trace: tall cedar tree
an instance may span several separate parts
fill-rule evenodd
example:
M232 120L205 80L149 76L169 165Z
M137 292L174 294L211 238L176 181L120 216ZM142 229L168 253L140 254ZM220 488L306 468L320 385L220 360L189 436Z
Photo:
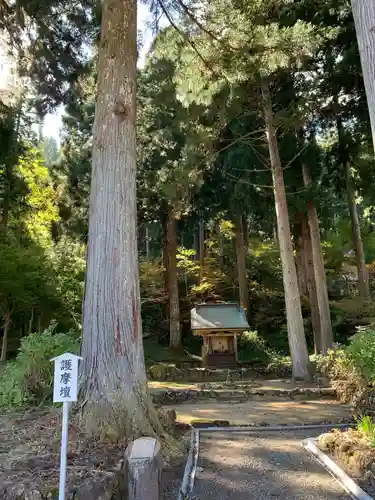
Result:
M83 315L82 355L83 359L81 398L85 401L84 414L89 422L93 419L95 426L104 427L110 422L116 434L134 435L148 432L159 425L147 393L147 388L142 338L136 228L136 64L137 56L136 33L136 0L104 0L98 68L98 87L93 136L92 173L89 218L88 250Z

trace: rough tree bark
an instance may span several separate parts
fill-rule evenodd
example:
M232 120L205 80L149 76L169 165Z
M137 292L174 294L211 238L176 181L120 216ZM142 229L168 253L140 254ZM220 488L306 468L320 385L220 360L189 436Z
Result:
M296 269L300 296L307 296L308 290L306 280L305 261L303 240L302 233L302 225L301 218L303 214L299 214L298 219L294 222L293 227L295 254Z
M324 355L328 349L332 348L333 335L327 285L323 254L321 244L319 222L316 207L312 199L307 202L308 216L308 220L311 238L311 242L313 261L313 267L317 292L317 297L319 310L321 342L320 346ZM303 165L303 177L305 187L309 188L312 184L312 180L310 171L308 165Z
M6 362L7 356L8 340L9 330L11 322L11 314L12 313L8 312L4 314L4 318L3 335L1 353L0 358L0 362Z
M239 213L235 218L235 244L236 248L237 268L239 288L240 305L245 308L246 311L248 311L249 304L248 297L248 289L246 265L245 242L243 220L242 216Z
M374 148L375 150L375 35L374 31L375 21L375 2L372 0L352 0L352 7L359 50L366 93L370 118Z
M312 243L311 236L307 217L304 213L301 222L303 249L303 262L305 273L305 277L309 300L313 335L314 341L314 351L316 355L322 350L321 334L321 327L319 306L316 282L315 278L314 267Z
M348 205L351 221L353 246L355 251L360 295L365 300L371 300L368 274L366 266L364 249L361 234L360 222L358 212L355 196L355 192L353 184L349 159L346 146L345 133L341 118L339 115L336 120L339 141L340 155L341 162L344 169L344 174L346 177L346 186Z
M167 271L168 277L167 281L168 285L169 313L170 339L170 348L177 348L181 347L180 313L179 306L179 293L178 286L177 263L177 239L176 220L173 215L173 211L170 207L168 211L167 234L167 243L168 265Z
M280 159L274 122L274 117L268 83L265 78L261 78L261 83L266 129L266 133L270 156L273 183L280 253L282 265L289 343L290 351L292 359L293 377L307 380L311 378L310 366L305 336L295 262L294 258L285 188L282 168Z
M104 0L103 5L98 67L98 90L93 133L92 172L89 218L88 251L83 308L83 328L80 396L82 416L92 432L109 435L116 439L123 435L133 436L161 429L156 413L148 395L143 351L138 266L136 215L136 65L137 56L136 35L136 0Z

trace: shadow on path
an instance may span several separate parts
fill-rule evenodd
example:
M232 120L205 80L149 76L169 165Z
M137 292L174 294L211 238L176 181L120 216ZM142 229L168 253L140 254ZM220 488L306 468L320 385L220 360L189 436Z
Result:
M298 431L294 431L251 433L201 433L200 440L200 454L196 480L193 496L194 500L251 500L273 500L277 498L287 500L346 500L350 498L336 481L320 466L308 456L301 444L302 439L313 436L315 431Z

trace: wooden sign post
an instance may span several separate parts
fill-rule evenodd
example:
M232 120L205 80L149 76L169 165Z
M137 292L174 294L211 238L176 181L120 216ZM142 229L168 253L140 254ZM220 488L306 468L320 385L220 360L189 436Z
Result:
M51 359L54 363L54 377L53 402L63 402L62 432L61 441L60 466L59 495L59 500L65 500L66 469L67 463L68 431L69 407L71 402L77 401L78 383L78 363L81 357L70 353L66 353Z

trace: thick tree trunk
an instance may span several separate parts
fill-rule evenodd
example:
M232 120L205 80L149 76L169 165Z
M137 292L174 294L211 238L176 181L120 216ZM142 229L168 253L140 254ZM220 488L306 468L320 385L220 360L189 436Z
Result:
M245 243L244 234L243 219L241 215L237 215L235 219L235 241L236 251L237 269L239 289L240 305L245 308L246 311L248 311L249 304L248 297L248 286L247 279L246 262Z
M11 314L8 312L4 314L4 320L3 335L1 353L0 358L0 362L6 362L7 356L8 340L10 324L11 324Z
M323 353L326 354L327 350L332 348L333 338L331 319L327 285L323 254L321 244L319 222L316 207L313 200L309 199L307 204L308 212L308 220L311 238L311 243L313 259L313 266L316 286L319 311L321 343L320 346ZM307 165L303 165L303 174L304 184L308 189L312 184L312 180L310 171Z
M361 61L363 77L365 86L371 125L374 149L375 149L375 39L374 35L375 17L375 4L374 0L352 0L352 7L355 26Z
M170 342L170 348L177 348L181 347L180 313L179 308L179 293L178 286L177 263L177 241L176 220L171 209L170 208L168 213L167 232L168 268L168 287L169 309Z
M314 270L313 254L311 236L307 216L303 213L302 224L303 258L303 262L305 273L305 278L309 300L313 335L314 341L314 351L317 355L321 350L321 329L319 309L317 289Z
M337 126L339 142L341 162L346 176L346 185L348 205L351 220L352 234L352 240L354 249L356 256L356 260L358 275L359 289L361 297L365 300L371 300L368 275L366 267L365 257L361 233L359 217L355 197L355 191L353 185L349 159L346 147L345 134L341 119L338 115L337 120Z
M200 283L202 283L204 276L204 268L205 248L205 240L204 221L200 219L199 226L199 250L200 270Z
M288 332L288 336L290 351L292 359L293 377L306 380L311 379L310 366L305 336L295 263L294 258L286 197L283 174L278 147L271 100L267 81L263 77L261 82L266 128L266 132L269 149L273 182L280 252L282 265Z
M88 247L83 314L82 356L80 397L83 415L92 432L105 433L116 439L124 435L133 436L161 429L154 409L148 395L143 349L141 324L136 221L136 66L137 55L136 36L136 0L104 0L103 5L98 67L98 90L93 133L92 174L89 219Z

